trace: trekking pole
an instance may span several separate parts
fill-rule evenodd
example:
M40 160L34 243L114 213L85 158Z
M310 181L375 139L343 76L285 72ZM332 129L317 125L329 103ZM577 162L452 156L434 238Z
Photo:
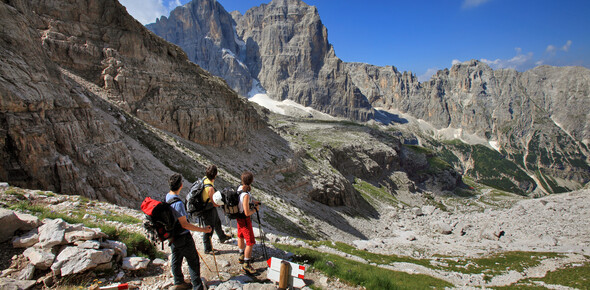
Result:
M211 269L205 261L205 260L202 256L198 250L197 251L198 255L209 270L211 273L212 271Z
M213 249L212 252L210 253L212 253L215 265L217 274L220 281L223 279L221 277L218 270L218 266L216 261L215 252Z
M265 260L268 260L268 256L266 246L264 240L265 233L263 231L259 213L258 209L255 208L258 222L259 226L260 235L261 243L263 246L263 251Z

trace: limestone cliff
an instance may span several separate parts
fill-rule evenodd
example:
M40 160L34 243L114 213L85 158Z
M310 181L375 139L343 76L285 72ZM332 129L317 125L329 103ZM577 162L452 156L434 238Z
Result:
M220 78L214 77L189 61L182 50L154 35L132 18L117 1L11 1L0 3L1 22L4 28L0 33L0 156L1 160L0 179L25 187L51 190L71 194L78 194L134 207L143 196L158 194L162 187L153 183L158 173L169 174L169 170L158 161L144 157L146 149L137 143L149 132L139 123L133 123L117 112L121 108L128 114L153 126L195 142L216 147L240 144L251 132L265 126L264 122L248 102L238 97ZM90 87L95 87L105 99L118 107L99 106L100 99ZM134 141L126 135L125 126L132 127L139 132Z

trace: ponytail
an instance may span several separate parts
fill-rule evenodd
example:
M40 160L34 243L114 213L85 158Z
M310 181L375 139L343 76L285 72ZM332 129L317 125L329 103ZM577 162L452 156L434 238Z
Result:
M252 191L251 190L251 186L250 185L252 184L254 177L252 173L253 172L246 171L242 173L241 177L242 187L243 191L248 192Z

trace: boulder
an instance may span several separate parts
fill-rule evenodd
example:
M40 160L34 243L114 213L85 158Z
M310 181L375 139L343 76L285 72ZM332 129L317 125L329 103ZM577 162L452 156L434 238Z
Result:
M115 251L111 249L104 249L100 250L79 248L74 246L69 246L60 252L51 268L55 274L59 273L63 276L82 272L94 268L100 264L103 264L111 261Z
M0 242L4 242L10 239L14 234L21 226L21 222L13 211L2 208L0 208Z
M64 234L65 240L69 243L73 243L77 241L81 241L94 240L107 237L108 236L104 233L98 228L89 228L83 227L80 229L78 229L70 231L65 232L65 236Z
M19 280L8 278L0 278L0 285L2 285L2 289L30 289L36 284L36 280Z
M451 226L446 223L441 221L438 221L433 224L433 229L439 233L447 235L452 233L452 229Z
M119 241L112 240L108 240L105 242L101 242L101 248L112 249L116 251L114 252L124 258L127 257L127 245Z
M416 208L412 208L412 210L411 210L414 215L417 216L422 216L423 214L422 209L420 208L414 207Z
M62 219L54 219L56 220L47 219L43 225L39 227L39 241L38 246L42 248L50 248L56 245L64 243L64 239L66 224Z
M21 236L15 236L13 239L12 243L14 248L27 248L32 246L39 242L39 238L38 229L37 230L36 228L31 230L27 233Z
M32 247L26 249L23 254L24 256L28 258L31 263L38 269L43 270L47 269L51 266L55 259L55 255L42 249Z
M148 265L150 261L149 259L142 257L127 257L123 259L122 269L127 270L133 270L131 271L139 270L147 268Z
M20 226L19 230L24 231L29 231L37 228L43 224L39 219L39 218L33 215L27 214L25 213L15 212L16 215L21 222L21 226Z
M19 272L18 277L19 280L32 280L34 277L35 268L37 268L34 265L29 263Z
M421 209L423 214L426 215L430 215L434 213L436 209L436 207L435 206L427 205L428 206L423 206Z
M90 240L86 241L78 241L75 243L78 247L88 249L99 249L101 245L102 244L98 241L94 240Z

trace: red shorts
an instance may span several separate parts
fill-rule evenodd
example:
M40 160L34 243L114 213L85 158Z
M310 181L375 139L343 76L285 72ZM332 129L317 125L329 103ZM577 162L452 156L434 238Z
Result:
M255 243L255 238L252 225L251 219L252 218L249 217L245 218L240 218L236 219L237 223L238 233L238 238L241 238L245 240L247 246L253 246Z

